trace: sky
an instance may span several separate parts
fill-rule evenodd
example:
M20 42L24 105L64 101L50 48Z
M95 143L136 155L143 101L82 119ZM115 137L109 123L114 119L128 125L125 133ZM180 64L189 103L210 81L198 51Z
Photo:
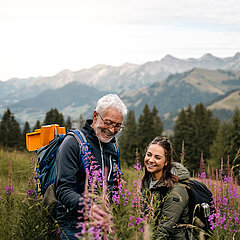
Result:
M146 62L160 60L168 54L181 58L198 58L209 52L217 57L232 57L236 52L240 52L240 0L234 0L135 0L0 0L0 80L5 81L13 77L22 78L45 76L52 76L65 69L76 71L99 64L105 64L119 66L126 63L142 64Z

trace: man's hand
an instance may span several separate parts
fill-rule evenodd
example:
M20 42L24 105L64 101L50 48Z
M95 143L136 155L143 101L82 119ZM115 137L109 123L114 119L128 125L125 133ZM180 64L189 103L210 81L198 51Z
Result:
M93 204L90 210L90 214L91 224L92 225L96 227L101 227L103 230L108 231L112 226L113 225L112 220L112 216L107 213L107 212L102 209L100 205Z

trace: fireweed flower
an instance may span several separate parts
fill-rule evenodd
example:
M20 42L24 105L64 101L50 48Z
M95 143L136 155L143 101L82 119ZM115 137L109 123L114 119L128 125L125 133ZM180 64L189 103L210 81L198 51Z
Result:
M139 218L133 216L130 216L129 220L130 218L130 223L128 223L129 228L130 226L134 226L138 225L143 222L144 219L139 217Z
M11 195L14 191L14 186L10 187L11 186L6 185L5 190L5 194L7 195Z
M203 172L197 176L199 177L197 178L202 179L206 179L206 174L207 173Z
M86 186L84 193L84 197L80 197L79 202L79 208L78 213L79 213L77 225L77 229L79 229L79 231L75 236L75 237L80 238L85 235L86 235L91 239L102 239L103 234L103 230L101 224L97 226L91 227L90 214L92 203L99 200L101 196L107 196L106 190L107 191L106 186L104 186L105 178L99 165L91 165L93 164L89 165L89 169L86 169L86 171L88 179L87 180L88 184ZM107 169L105 169L104 171L105 175L107 173ZM114 196L117 198L116 193ZM105 189L106 191L104 192Z
M116 226L110 226L110 232L104 228L107 226L91 226L90 211L92 203L96 201L100 204L103 202L103 206L112 214L113 218L113 224L116 215L119 222L119 216L121 219L121 211L125 211L122 209L127 209L127 215L132 215L126 223L126 229L128 225L134 227L129 230L123 230L126 231L136 231L132 229L137 229L137 232L143 232L143 221L140 203L141 197L141 175L142 169L141 164L137 163L134 167L134 171L136 176L131 185L122 179L118 171L116 171L113 181L118 183L116 187L115 185L110 193L106 188L104 176L107 177L106 174L107 172L104 168L104 175L100 168L90 164L87 174L88 174L88 185L85 191L85 198L87 195L90 199L89 205L85 206L86 201L82 200L81 202L82 206L79 206L80 210L78 210L79 216L79 221L77 224L77 229L79 229L79 233L74 236L80 238L85 236L89 239L106 239L108 236L108 234L117 234L117 228ZM114 227L114 233L111 232L112 227ZM106 191L106 199L104 196Z
M141 163L138 163L134 165L134 172L142 172L142 168Z
M219 179L213 187L213 191L215 202L216 213L211 214L209 218L211 228L213 231L216 227L217 231L221 230L223 234L227 234L239 233L239 227L240 223L239 218L239 204L240 196L237 183L235 183L233 174L230 176L224 176ZM217 176L217 171L216 174Z
M29 197L33 195L33 190L29 189L27 191L27 196L29 196Z

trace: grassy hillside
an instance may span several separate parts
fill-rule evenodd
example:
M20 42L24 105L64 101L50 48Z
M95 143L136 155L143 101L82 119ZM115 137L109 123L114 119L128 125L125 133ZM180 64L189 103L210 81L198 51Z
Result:
M240 108L240 90L237 90L229 94L220 100L212 104L208 107L210 110L219 109L225 109L233 111L236 107Z
M134 109L137 116L141 113L146 102L152 108L155 104L159 112L160 116L169 113L177 112L180 108L188 106L188 104L194 105L202 102L205 104L213 100L217 97L222 96L228 92L240 88L240 72L234 71L210 70L195 68L191 70L183 73L173 74L166 79L160 82L157 82L149 87L147 87L134 91L125 92L120 96L130 109Z

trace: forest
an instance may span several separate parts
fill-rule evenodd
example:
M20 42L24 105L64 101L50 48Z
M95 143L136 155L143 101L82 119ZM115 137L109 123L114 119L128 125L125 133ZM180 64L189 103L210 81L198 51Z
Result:
M169 138L173 145L175 161L180 161L182 153L184 153L185 164L192 173L197 173L199 166L199 161L202 156L205 161L205 165L208 166L208 171L214 170L220 167L222 158L226 166L228 160L230 166L240 146L240 116L239 109L236 108L230 121L226 121L220 122L218 118L214 116L212 111L207 109L202 102L193 107L190 105L186 108L181 109L175 121L172 135L165 135L163 122L158 114L158 109L154 106L151 110L147 103L137 120L133 109L128 111L128 115L125 117L124 126L118 137L118 142L120 147L121 161L122 165L131 166L135 165L131 159L135 159L136 150L138 152L141 160L148 143L156 136L163 136ZM63 126L68 130L72 128L71 118L68 116L65 121L64 115L56 109L50 109L46 114L42 124L38 119L32 129L27 121L22 130L13 113L8 108L4 113L0 122L0 146L10 148L21 150L25 150L25 134L39 128L43 125L56 124ZM85 121L81 113L80 115L77 128L82 128Z

